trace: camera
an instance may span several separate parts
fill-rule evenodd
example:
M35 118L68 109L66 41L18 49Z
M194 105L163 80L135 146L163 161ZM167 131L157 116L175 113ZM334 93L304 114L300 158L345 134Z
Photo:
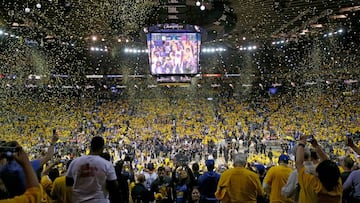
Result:
M0 156L3 157L11 157L13 153L19 152L20 148L18 146L17 148L17 143L13 141L14 142L10 142L0 141Z
M19 148L15 147L8 147L0 146L0 153L8 153L6 152L14 153L19 151Z

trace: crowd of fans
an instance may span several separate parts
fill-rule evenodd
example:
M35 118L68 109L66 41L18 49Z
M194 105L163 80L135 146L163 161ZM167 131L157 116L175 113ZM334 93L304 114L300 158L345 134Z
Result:
M317 202L317 194L327 195L331 194L332 201L338 197L348 199L357 197L351 184L342 179L338 184L344 184L344 193L334 181L329 188L321 178L317 179L309 175L325 160L333 160L323 166L323 170L333 171L334 175L346 173L352 180L356 180L350 172L358 167L357 135L360 130L359 95L355 94L351 96L341 95L303 92L294 94L273 96L256 101L248 101L232 98L209 100L205 98L190 99L184 98L160 98L129 100L112 100L81 98L54 99L10 97L6 98L2 105L0 121L0 132L2 160L1 175L1 199L29 197L33 203L37 197L44 202L126 202L140 200L144 202L216 202L220 200L224 202L248 201L253 202L279 201L284 202ZM250 187L238 196L236 187L228 179L239 173L251 174L248 180L239 181ZM313 169L308 169L311 157L307 155L307 150L301 151L297 145L306 146L306 140L310 135L314 137L312 144L320 159L311 160ZM91 187L92 182L79 182L78 177L95 175L98 171L108 171L104 177L97 180L102 187ZM303 184L316 183L318 187L315 193L308 190L302 193ZM32 175L27 169L30 165L35 171L39 184L28 182ZM283 189L289 180L298 181L292 191ZM92 165L83 166L82 162L88 160L91 156L92 164L99 163L97 168ZM293 169L297 169L297 173L290 179ZM337 169L329 169L334 162ZM79 166L85 173L79 175ZM38 186L40 190L38 197L31 196L38 193ZM298 193L299 197L294 196L295 188ZM78 157L85 157L81 163ZM89 195L91 191L98 196ZM30 162L23 157L29 156ZM86 184L90 187L85 192ZM310 196L312 200L304 200Z

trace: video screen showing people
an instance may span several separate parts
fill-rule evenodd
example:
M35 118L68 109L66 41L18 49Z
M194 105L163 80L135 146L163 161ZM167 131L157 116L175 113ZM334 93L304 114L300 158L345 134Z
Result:
M166 75L189 74L197 74L199 65L199 52L201 40L200 39L200 34L196 33L150 33L150 37L148 38L149 60L151 68L151 74L156 75Z

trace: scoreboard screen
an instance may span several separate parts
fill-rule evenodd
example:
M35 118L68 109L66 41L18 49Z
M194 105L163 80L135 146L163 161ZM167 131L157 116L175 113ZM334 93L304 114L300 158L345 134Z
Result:
M197 74L199 70L199 59L201 40L201 35L198 33L184 33L178 32L174 33L164 32L163 33L159 32L160 33L149 33L147 36L147 42L149 53L149 57L150 71L152 75L184 75L182 74L190 75Z

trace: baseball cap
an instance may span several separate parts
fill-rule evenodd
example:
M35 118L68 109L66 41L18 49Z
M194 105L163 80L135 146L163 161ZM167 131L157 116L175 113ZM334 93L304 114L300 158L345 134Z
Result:
M279 163L281 161L285 163L288 163L290 159L288 155L282 154L281 154L279 158Z
M212 159L208 159L210 160L206 160L205 164L207 165L205 166L214 166L215 165L215 161Z
M257 171L261 174L264 174L266 169L265 170L265 166L261 164L255 164L255 167Z

